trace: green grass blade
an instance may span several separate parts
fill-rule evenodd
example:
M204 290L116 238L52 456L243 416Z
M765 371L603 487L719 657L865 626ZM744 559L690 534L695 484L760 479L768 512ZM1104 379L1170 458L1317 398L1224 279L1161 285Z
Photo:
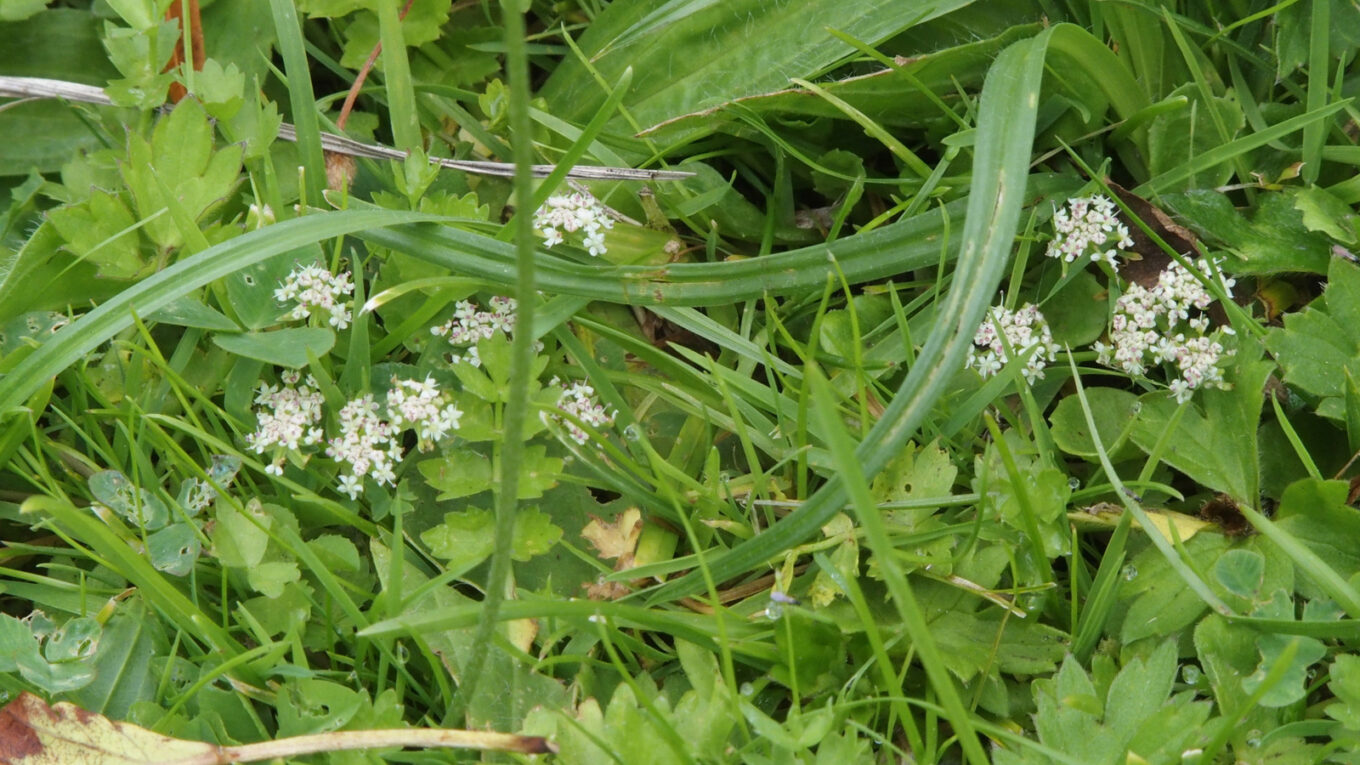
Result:
M367 210L326 212L288 221L234 238L177 263L121 292L63 329L43 344L0 380L0 412L6 412L19 406L47 380L90 353L121 331L133 325L135 314L149 314L188 293L235 271L288 251L332 237L390 224L437 220L438 216L420 213Z
M954 282L938 314L951 318L935 324L920 355L888 407L857 450L866 476L872 479L915 433L964 360L965 352L1005 273L1026 192L1026 173L1033 142L1035 119L1046 48L1052 34L1052 29L1004 50L990 70L981 95L973 186ZM847 493L843 481L834 476L799 508L760 535L741 544L710 564L714 578L722 580L752 568L809 538L846 503ZM655 602L691 594L702 588L701 579L692 574L659 587L650 598Z
M838 474L842 478L867 541L873 551L896 608L933 688L948 713L948 718L970 763L982 765L988 762L972 724L972 720L959 695L931 632L924 613L915 597L897 558L897 552L869 489L867 476L861 470L860 457L837 414L834 397L827 382L816 367L808 367L814 411L828 437L828 446Z
M305 198L311 205L320 203L325 185L325 166L320 140L320 130L309 66L295 3L290 0L270 0L279 51L284 63L298 150L305 173Z

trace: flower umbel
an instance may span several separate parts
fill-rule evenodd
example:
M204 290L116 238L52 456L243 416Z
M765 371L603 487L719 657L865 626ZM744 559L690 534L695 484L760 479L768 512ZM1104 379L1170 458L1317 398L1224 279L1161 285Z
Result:
M995 307L980 326L974 338L974 346L970 348L966 367L975 368L984 379L999 372L1011 358L1010 353L1026 361L1022 373L1030 384L1042 377L1044 367L1056 358L1057 347L1047 323L1037 307L1027 303L1018 310L1010 311L1002 307Z
M370 393L348 401L339 414L340 435L330 440L325 454L338 462L348 463L352 475L341 477L341 491L354 500L362 490L363 477L371 475L379 484L392 484L395 480L394 466L402 458L402 448L393 437L393 427L378 415L378 406Z
M604 230L613 228L613 222L602 205L592 196L582 193L550 196L534 214L534 227L544 235L546 247L551 247L564 241L563 232L572 233L579 231L583 234L582 244L593 257L606 253Z
M496 296L488 301L490 311L482 311L474 301L467 300L456 302L453 317L443 325L431 328L431 334L448 338L449 343L460 350L451 354L450 360L454 363L465 361L475 367L480 367L481 361L477 346L479 340L490 338L498 332L508 335L513 333L517 303L512 297ZM536 343L535 349L541 351L542 343Z
M1117 368L1131 375L1143 376L1152 368L1165 364L1174 364L1178 377L1168 384L1169 391L1179 404L1189 400L1195 390L1204 387L1226 388L1219 362L1230 355L1220 341L1222 334L1234 334L1230 326L1209 332L1209 317L1203 313L1213 303L1213 296L1190 271L1180 264L1174 262L1159 274L1157 285L1150 289L1132 283L1116 302L1110 332L1110 345L1098 341L1094 346L1101 364ZM1201 273L1216 273L1216 264L1202 257L1194 264ZM1229 296L1236 281L1219 273L1219 284Z
M275 447L293 450L319 443L324 435L318 426L321 419L324 400L311 375L299 385L300 375L296 370L288 370L281 375L282 386L261 384L254 402L261 408L257 410L257 430L247 436L247 445L259 455ZM282 473L283 458L280 454L277 459L267 467L267 471L277 475Z
M346 298L353 293L354 287L349 273L332 274L326 269L316 264L297 267L287 276L282 287L274 291L275 297L279 302L297 301L289 316L294 319L307 319L314 312L328 314L328 323L339 330L347 328L351 319L350 303Z
M463 413L455 404L449 403L432 378L428 377L424 381L392 379L392 386L387 397L387 411L392 427L397 430L414 429L419 439L419 450L423 452L433 448L434 443L458 428L460 419Z
M607 427L613 424L615 415L595 399L596 391L592 386L582 380L566 385L557 403L558 408L584 423L596 428ZM588 435L577 423L552 414L552 419L563 425L571 438L579 444L584 445L588 439ZM549 385L563 384L559 378L553 377ZM543 413L545 418L550 415Z
M1134 246L1127 227L1118 219L1114 202L1101 194L1090 197L1069 199L1066 206L1055 210L1053 221L1055 236L1048 246L1046 254L1070 263L1089 253L1093 261L1104 261L1117 271L1118 265L1116 258L1120 251Z

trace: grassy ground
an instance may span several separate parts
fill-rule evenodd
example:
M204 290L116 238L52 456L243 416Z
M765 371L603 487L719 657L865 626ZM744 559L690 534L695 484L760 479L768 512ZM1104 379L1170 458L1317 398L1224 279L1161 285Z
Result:
M468 728L546 737L562 762L1355 763L1360 745L1360 470L1360 225L1354 65L1360 14L1349 2L633 1L356 3L218 0L201 8L201 36L165 71L181 30L164 14L191 4L124 0L95 4L0 3L1 73L102 86L113 106L41 100L0 106L0 178L9 196L0 234L0 694L30 692L179 739L234 745L342 730ZM400 746L313 755L339 763L521 757ZM335 132L410 153L406 160L345 156L321 137ZM491 172L434 159L509 162ZM595 167L648 170L586 178ZM193 96L163 107L171 84Z

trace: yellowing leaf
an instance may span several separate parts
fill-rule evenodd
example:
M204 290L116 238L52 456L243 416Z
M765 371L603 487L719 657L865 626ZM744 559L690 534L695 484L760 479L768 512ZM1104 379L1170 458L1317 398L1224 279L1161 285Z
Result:
M606 523L595 517L581 530L581 536L590 542L602 559L617 559L615 569L620 571L632 567L635 550L642 529L641 512L635 507L630 507L618 516L614 523Z
M0 762L9 765L58 765L76 762L99 762L109 765L187 760L209 763L219 762L217 747L205 743L177 740L129 724L116 722L64 702L49 706L36 695L24 693L0 710Z
M64 765L68 763L99 763L103 765L213 765L293 757L322 752L395 747L451 748L511 751L530 755L557 751L546 738L493 732L440 729L399 729L344 731L295 737L231 747L174 739L130 724L114 721L66 702L49 705L36 695L25 692L0 710L0 765Z

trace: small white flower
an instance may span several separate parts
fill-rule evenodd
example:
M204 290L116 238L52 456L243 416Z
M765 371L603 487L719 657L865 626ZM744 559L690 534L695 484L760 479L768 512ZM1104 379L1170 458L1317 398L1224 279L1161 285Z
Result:
M1133 246L1127 227L1119 220L1114 202L1101 194L1090 197L1069 199L1065 207L1055 210L1053 221L1055 236L1048 246L1046 254L1070 263L1088 254L1093 261L1104 261L1117 270L1117 254Z
M615 415L595 399L595 388L583 381L577 381L565 386L557 404L558 408L591 427L598 428L612 426ZM579 444L584 445L589 438L588 434L575 422L553 415L552 419L562 424L566 429L570 437ZM555 376L548 384L557 385L563 382Z
M533 225L544 237L544 246L550 248L564 241L563 232L569 233L582 232L584 236L583 244L593 257L606 253L604 230L613 228L613 221L604 207L591 195L580 193L550 196L535 213Z
M339 492L345 494L352 500L357 499L362 490L362 480L354 475L342 475L339 479Z
M1178 263L1173 263L1159 274L1156 286L1149 290L1132 283L1116 301L1110 334L1111 345L1096 344L1098 363L1118 368L1131 375L1144 376L1153 367L1174 364L1179 376L1168 383L1168 392L1178 402L1187 401L1199 387L1225 387L1219 364L1228 354L1215 337L1233 332L1228 326L1211 332L1209 317L1203 313L1212 305L1213 296L1191 271ZM1213 273L1217 264L1201 258L1196 263L1196 270L1203 274ZM1220 273L1219 284L1229 296L1234 281Z
M1046 321L1036 306L1028 303L1012 313L1001 307L994 307L975 335L974 346L970 348L966 367L976 369L983 378L996 374L1009 362L1011 353L1026 360L1021 374L1031 383L1042 378L1045 366L1056 358L1057 347Z
M273 293L279 302L297 301L289 316L297 320L309 318L313 313L326 314L327 322L338 329L345 329L351 320L350 303L346 298L353 293L354 287L349 273L333 274L316 263L297 267L285 278L284 284Z

